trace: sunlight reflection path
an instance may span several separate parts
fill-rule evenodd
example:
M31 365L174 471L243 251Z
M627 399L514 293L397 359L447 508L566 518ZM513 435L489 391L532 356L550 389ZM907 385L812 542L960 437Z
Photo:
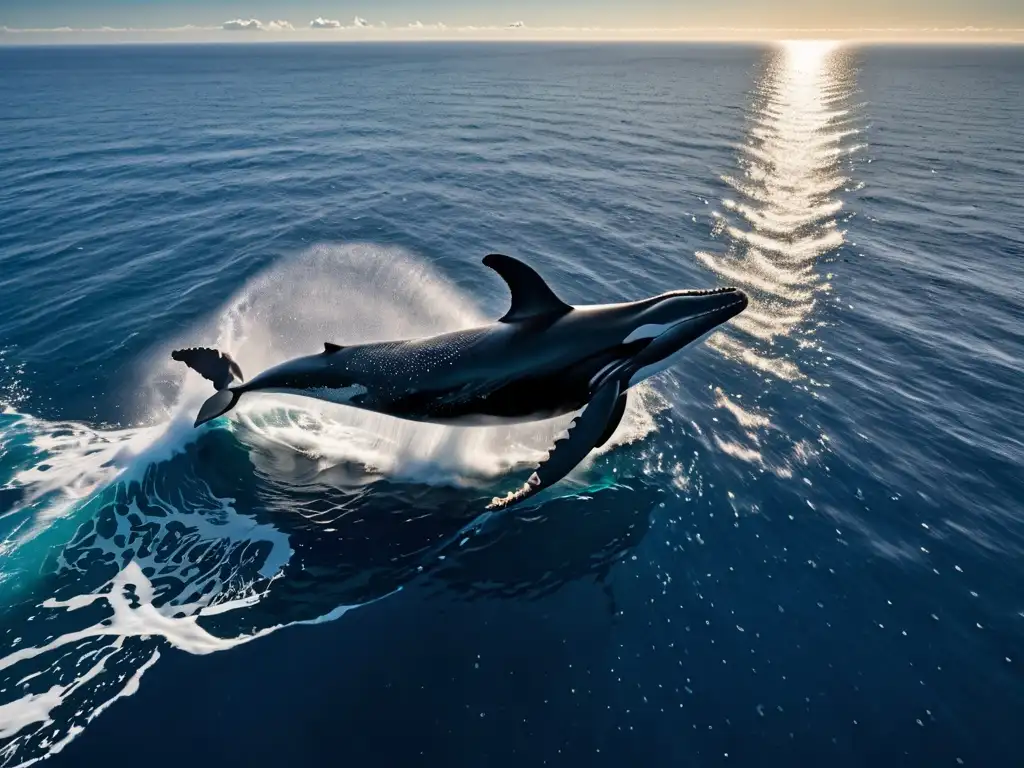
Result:
M750 298L750 308L706 342L714 351L753 369L768 382L780 380L811 391L819 386L808 370L819 362L809 358L822 351L816 335L821 323L816 307L831 290L831 275L820 270L823 258L845 244L840 215L844 204L837 195L850 181L844 173L848 156L859 149L856 111L849 105L856 79L845 52L833 41L792 41L783 43L771 55L750 111L750 126L739 156L740 176L722 176L735 195L723 200L724 211L716 215L715 233L728 245L723 253L699 251L696 258L730 284L743 288ZM742 402L742 396L717 389L716 404L725 414L729 430L715 430L712 438L717 448L733 457L788 478L794 466L816 450L811 442L789 438L784 456L777 448L767 455L766 445L784 431L773 414Z

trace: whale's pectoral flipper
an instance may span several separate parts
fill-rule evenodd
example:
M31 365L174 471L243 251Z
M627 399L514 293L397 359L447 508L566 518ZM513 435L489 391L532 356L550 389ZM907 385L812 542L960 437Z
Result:
M487 509L505 508L522 501L559 481L583 460L591 450L598 446L608 433L610 419L621 418L620 404L621 383L617 380L610 380L601 386L581 413L572 422L567 436L556 441L548 456L519 490L502 497L494 497Z
M237 402L240 395L238 391L229 388L234 380L243 381L244 377L239 366L228 353L208 348L191 348L172 351L172 359L183 362L213 384L218 391L204 402L195 421L196 427L229 411Z
M510 309L499 321L507 323L544 316L558 317L571 311L572 307L558 298L544 280L535 270L519 260L500 254L489 254L483 258L483 263L497 272L507 284L511 293L511 302Z
M609 418L604 432L594 447L596 448L603 446L612 436L620 424L627 405L627 392L622 392L616 401L612 413Z

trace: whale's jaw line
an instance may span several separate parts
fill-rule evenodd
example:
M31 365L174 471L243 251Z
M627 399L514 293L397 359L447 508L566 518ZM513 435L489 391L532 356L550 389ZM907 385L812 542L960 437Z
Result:
M695 311L688 313L684 304L683 312L677 319L660 324L651 324L638 327L626 338L628 342L650 337L650 343L634 357L631 367L627 387L631 387L648 378L662 372L676 364L687 346L701 339L724 323L741 313L748 305L749 301L745 293L737 289L724 289L708 294L694 294L702 299L699 305L694 306ZM677 297L685 300L687 295Z

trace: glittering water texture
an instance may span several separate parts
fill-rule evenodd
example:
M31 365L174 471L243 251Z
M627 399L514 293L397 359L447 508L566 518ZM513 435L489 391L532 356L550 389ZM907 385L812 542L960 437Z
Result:
M1021 647L1024 636L1024 401L1018 394L1024 351L1023 56L1020 49L853 49L819 41L763 46L411 45L0 49L0 765L91 765L118 758L160 765L819 765L1013 765L1023 761ZM191 422L209 387L168 359L176 345L212 344L231 351L249 377L271 364L336 343L405 338L472 326L504 313L507 289L479 260L493 250L527 259L572 303L607 303L675 289L738 285L751 297L750 308L633 395L615 436L528 514L481 515L490 496L523 480L570 419L500 428L444 429L285 396L248 397L231 416L197 432Z

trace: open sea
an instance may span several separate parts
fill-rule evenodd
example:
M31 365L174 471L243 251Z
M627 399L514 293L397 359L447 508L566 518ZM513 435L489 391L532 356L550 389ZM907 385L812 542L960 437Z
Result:
M143 764L149 768L252 766L1020 766L1024 756L1024 47L849 47L806 41L779 45L385 44L0 48L0 766ZM527 260L571 303L627 301L673 289L739 285L752 305L632 395L625 421L609 443L531 508L482 517L490 497L520 485L571 417L502 429L424 426L297 398L258 395L201 431L191 423L210 386L168 356L177 346L215 345L234 353L248 377L274 362L337 344L423 335L491 321L507 309L507 288L480 260L494 250Z

